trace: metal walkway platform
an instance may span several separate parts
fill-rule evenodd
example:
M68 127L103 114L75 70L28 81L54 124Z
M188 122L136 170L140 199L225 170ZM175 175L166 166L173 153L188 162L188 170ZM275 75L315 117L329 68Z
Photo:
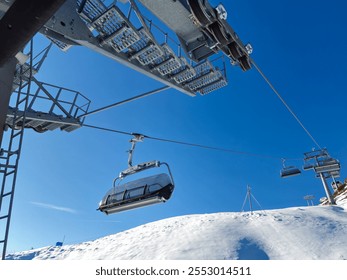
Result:
M134 1L122 1L80 0L67 0L66 4L56 13L54 18L49 21L41 31L45 35L49 38L63 50L67 50L70 46L68 42L84 46L111 58L124 65L148 76L190 96L194 96L198 93L204 95L227 85L224 62L220 59L217 68L216 62L206 64L206 60L195 62L188 57L183 55L183 47L151 21L144 17ZM201 67L207 67L208 64L208 76L205 71L200 71ZM68 26L67 22L74 22ZM202 81L198 87L198 80Z
M31 93L29 93L29 97L28 106L25 112L15 107L9 107L6 120L6 125L12 129L31 128L40 133L57 129L68 132L74 131L82 126L83 118L80 119L78 116L82 115L88 111L90 104L90 100L78 92L38 81L32 76L31 89ZM21 117L25 115L25 121L23 124L23 120Z
M35 130L35 131L40 133L48 131L52 131L59 128L61 130L69 132L73 131L81 127L83 125L77 120L64 117L62 115L48 114L48 113L33 111L34 110L25 112L25 120L24 128L30 128ZM23 123L22 119L17 117L24 115L24 111L18 111L13 108L9 108L6 121L6 125L11 128L17 130L21 129L23 127Z

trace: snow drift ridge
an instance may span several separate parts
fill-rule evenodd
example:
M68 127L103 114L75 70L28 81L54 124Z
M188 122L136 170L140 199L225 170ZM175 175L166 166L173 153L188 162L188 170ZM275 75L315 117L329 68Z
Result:
M153 259L164 260L191 259L217 260L230 259L272 259L284 259L288 260L303 259L324 259L329 260L347 259L347 219L346 206L321 206L289 208L264 212L244 213L221 213L183 216L171 218L147 224L122 232L92 241L74 245L67 245L60 247L49 247L6 255L8 259L36 259L45 260L49 259L86 260L112 260L116 259L125 260L149 260Z

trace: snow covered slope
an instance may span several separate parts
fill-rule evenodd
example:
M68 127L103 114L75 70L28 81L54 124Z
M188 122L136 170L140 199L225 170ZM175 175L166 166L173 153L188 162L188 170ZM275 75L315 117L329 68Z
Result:
M38 259L45 260L49 259L90 260L94 259L111 260L117 259L128 260L132 259L143 260L157 259L161 260L188 259L214 259L218 260L229 259L283 259L287 260L304 259L328 259L332 260L347 259L347 204L341 204L337 206L324 206L302 207L275 210L250 213L221 213L176 217L147 224L129 230L92 241L74 245L68 245L61 247L47 247L8 255L7 259Z

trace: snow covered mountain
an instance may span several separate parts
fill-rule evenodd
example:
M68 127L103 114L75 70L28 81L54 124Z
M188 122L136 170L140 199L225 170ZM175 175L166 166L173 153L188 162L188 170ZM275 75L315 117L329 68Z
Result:
M222 213L182 216L167 219L147 224L119 233L92 241L74 245L68 245L60 247L48 247L6 255L7 259L24 260L32 259L49 260L55 259L80 260L93 260L97 259L108 260L120 259L125 260L151 260L155 259L160 260L194 259L215 260L231 259L248 260L265 259L276 260L317 259L332 260L347 259L347 202L346 193L338 199L338 206L322 206L300 207L266 211L258 211L251 213Z

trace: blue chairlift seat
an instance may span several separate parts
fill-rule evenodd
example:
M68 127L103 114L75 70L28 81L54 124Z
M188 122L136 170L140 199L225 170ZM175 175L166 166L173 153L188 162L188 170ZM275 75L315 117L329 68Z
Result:
M281 178L284 178L293 176L301 174L300 168L299 170L297 167L293 166L289 166L287 167L283 167L283 168L280 173Z

